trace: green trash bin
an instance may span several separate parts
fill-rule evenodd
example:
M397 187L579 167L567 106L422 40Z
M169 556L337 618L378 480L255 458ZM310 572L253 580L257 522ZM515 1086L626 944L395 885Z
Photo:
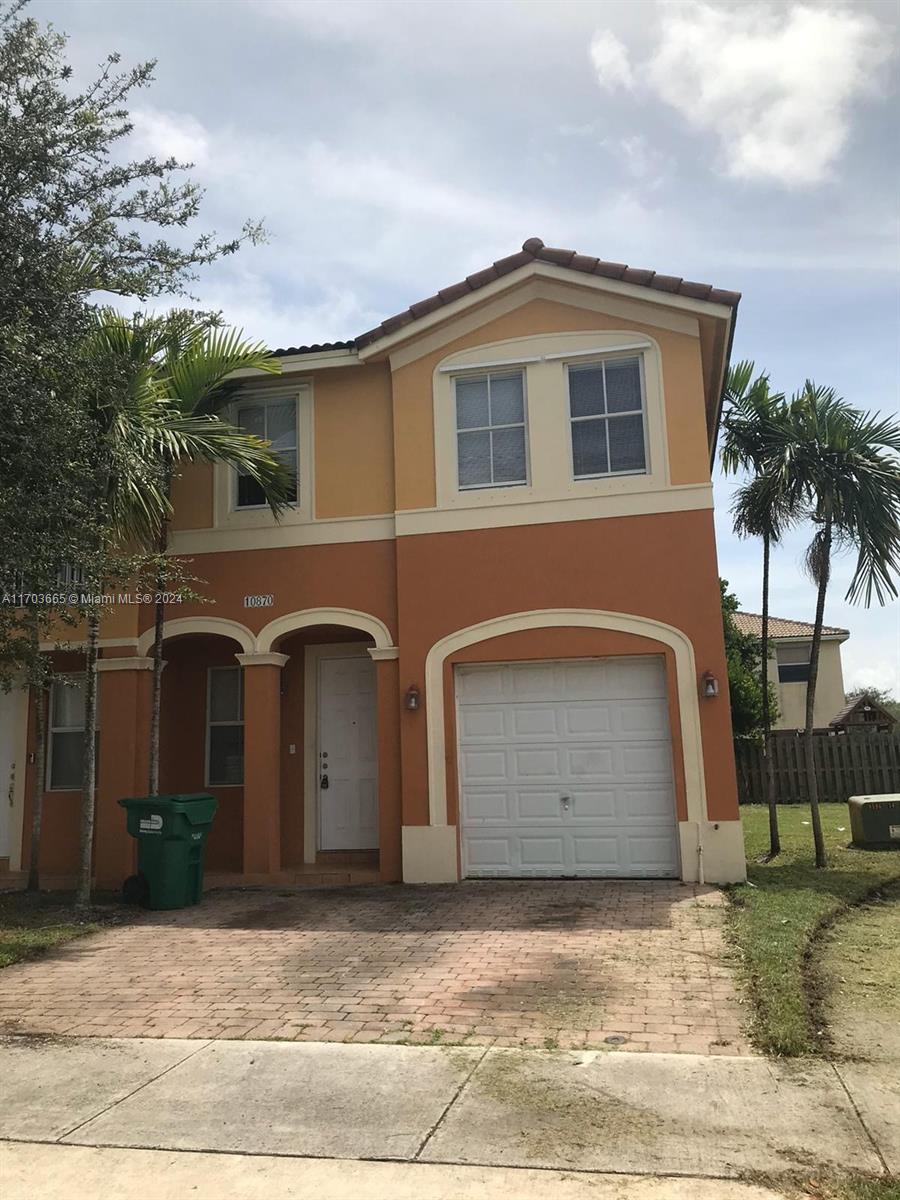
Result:
M138 840L138 874L127 879L122 889L126 899L156 910L176 909L198 904L202 894L205 846L217 807L217 799L206 793L164 795L120 799L119 804L127 811L127 832Z

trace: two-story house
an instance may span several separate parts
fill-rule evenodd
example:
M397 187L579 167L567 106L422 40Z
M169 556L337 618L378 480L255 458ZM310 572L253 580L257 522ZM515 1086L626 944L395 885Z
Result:
M713 522L710 466L739 295L546 246L534 237L520 251L414 305L350 342L279 350L280 377L246 373L233 418L269 440L297 471L296 502L278 523L250 482L223 468L190 467L176 483L172 550L188 558L214 604L174 605L167 612L162 716L162 790L212 792L220 801L206 863L213 877L251 882L362 877L436 883L476 877L668 877L729 881L744 877L744 857L736 793ZM99 883L115 886L133 870L134 852L117 799L146 792L152 608L119 605L103 623L96 862ZM49 878L73 873L76 862L81 701L78 689L56 687L50 701L43 866ZM28 852L27 772L18 773L16 854ZM78 671L77 646L59 666Z
M778 705L778 716L772 727L779 730L804 729L806 722L806 696L814 627L812 623L770 616L768 678L775 691ZM849 630L825 625L822 630L814 711L814 728L828 728L832 720L845 706L841 653L841 646L849 637ZM737 612L734 621L740 631L761 640L762 634L762 616L753 613Z

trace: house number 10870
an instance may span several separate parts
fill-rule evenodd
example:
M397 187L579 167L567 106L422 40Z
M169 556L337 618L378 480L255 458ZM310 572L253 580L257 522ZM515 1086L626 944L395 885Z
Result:
M274 606L274 594L258 594L256 595L248 595L244 597L243 602L245 608L262 608Z

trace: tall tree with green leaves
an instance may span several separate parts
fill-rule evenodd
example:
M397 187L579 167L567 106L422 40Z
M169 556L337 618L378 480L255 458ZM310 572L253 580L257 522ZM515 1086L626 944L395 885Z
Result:
M771 391L768 374L762 373L754 377L755 363L745 360L730 368L727 381L720 457L725 474L747 473L749 477L736 493L732 505L733 527L739 537L760 537L763 550L762 571L760 689L762 708L763 751L766 771L766 792L769 820L770 859L781 852L771 738L773 695L768 683L769 645L769 603L771 550L780 540L785 528L795 520L780 474L768 472L768 460L774 446L781 445L776 434L786 420L787 409L784 394Z
M141 298L186 293L200 268L262 237L261 227L249 221L236 237L223 240L210 230L184 237L200 216L202 190L182 173L190 167L171 158L128 157L129 106L136 92L152 84L154 62L121 69L118 53L109 54L88 86L78 87L66 58L66 38L53 28L28 17L26 0L0 0L0 412L0 579L26 582L33 595L53 594L61 565L89 561L110 521L103 507L106 484L101 447L106 435L91 399L104 389L97 362L72 350L90 335L91 297L96 291ZM43 642L56 616L47 606L0 605L0 688L32 682L40 695L41 655L30 650L36 625Z
M752 635L741 632L735 620L740 605L737 597L729 591L727 580L720 580L725 650L733 733L736 739L757 741L763 733L766 712L772 720L777 718L778 708L774 690L761 670L761 642Z
M870 606L874 599L881 605L898 595L896 576L900 567L900 420L855 409L831 389L809 382L791 399L786 424L775 431L767 471L776 478L793 512L802 508L815 529L805 557L806 570L818 590L807 686L804 740L806 774L817 867L827 866L818 801L818 785L814 761L814 710L825 603L835 554L843 550L855 551L858 558L845 599Z

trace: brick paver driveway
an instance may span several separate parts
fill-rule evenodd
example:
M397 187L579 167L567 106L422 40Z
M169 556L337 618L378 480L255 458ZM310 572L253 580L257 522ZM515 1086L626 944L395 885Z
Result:
M473 882L455 886L213 892L198 909L154 914L72 943L46 958L0 971L0 1031L9 1033L358 1041L457 1042L573 1048L592 1046L730 1054L748 1053L722 935L724 897L714 889L664 882Z

